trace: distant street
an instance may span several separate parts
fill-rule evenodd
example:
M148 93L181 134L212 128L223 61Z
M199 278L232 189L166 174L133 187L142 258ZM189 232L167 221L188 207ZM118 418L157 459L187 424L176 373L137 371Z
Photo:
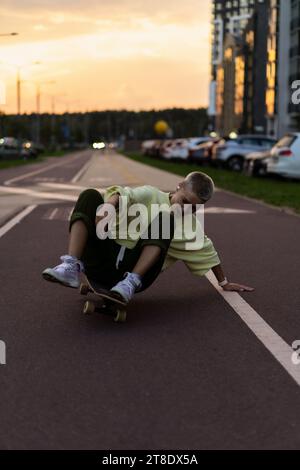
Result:
M300 238L300 218L220 190L207 206L206 231L218 250L226 273L230 280L255 286L255 293L221 295L210 274L201 279L192 276L180 262L163 274L149 290L137 295L129 307L127 324L115 324L109 318L98 315L86 317L82 314L84 300L77 291L45 282L40 275L44 268L58 264L59 258L67 250L68 218L79 193L86 187L95 187L102 190L113 184L134 186L148 184L159 186L163 191L172 191L181 177L142 165L111 151L104 153L87 150L44 162L0 171L0 250L1 254L0 339L6 343L6 365L0 365L0 449L297 449L300 445L300 366L292 362L292 343L300 338L299 242Z

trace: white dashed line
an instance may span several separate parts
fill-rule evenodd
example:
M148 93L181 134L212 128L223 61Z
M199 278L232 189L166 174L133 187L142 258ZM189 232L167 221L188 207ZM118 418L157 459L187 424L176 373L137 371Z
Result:
M53 220L55 217L58 211L58 208L55 208L51 213L48 218L49 220Z
M205 214L256 214L256 211L245 210L239 209L230 208L222 207L210 207L205 209Z
M87 170L91 163L91 157L86 163L72 179L71 181L72 183L76 183Z
M57 189L60 189L65 190L63 189L70 190L82 191L86 189L88 189L84 186L80 186L68 184L54 183L42 182L38 184L40 185L39 186Z

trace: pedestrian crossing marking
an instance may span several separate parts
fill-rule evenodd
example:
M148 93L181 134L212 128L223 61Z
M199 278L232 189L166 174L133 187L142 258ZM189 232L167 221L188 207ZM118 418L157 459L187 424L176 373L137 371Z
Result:
M70 220L73 209L73 207L59 207L55 208L52 208L47 210L43 216L42 218L43 220L47 220L54 221L52 220L64 221L68 221Z

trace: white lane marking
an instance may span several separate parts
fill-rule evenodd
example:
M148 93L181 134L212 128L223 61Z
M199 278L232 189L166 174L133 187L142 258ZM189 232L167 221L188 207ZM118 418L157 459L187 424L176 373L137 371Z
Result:
M92 157L90 157L90 158L85 164L73 178L72 177L71 183L76 183L87 170L91 162Z
M45 220L51 221L55 220L64 221L69 221L74 208L74 206L70 207L59 207L52 209L47 210L45 214L43 215L42 219Z
M58 208L55 208L51 213L48 218L49 220L53 220L55 216L58 211Z
M39 183L39 186L47 187L51 188L62 189L72 190L72 189L81 191L87 189L87 187L68 184L53 183L47 182L43 182Z
M94 178L90 178L89 181L94 181L109 182L112 184L112 178L104 177L92 177Z
M0 192L2 192L12 194L22 194L42 199L66 200L69 201L77 201L78 197L76 196L47 192L40 192L36 191L26 188L20 188L14 187L10 188L8 187L0 186Z
M42 173L51 169L54 168L65 165L70 160L66 161L61 161L61 162L50 165L49 165L44 168L27 173L20 175L22 176L15 177L11 179L4 182L4 185L7 186L11 185L11 184L16 182L22 180L40 173ZM83 156L80 154L74 157L73 155L73 161L78 159Z
M4 225L5 226L0 227L0 238L18 223L30 213L37 207L36 205L32 205L27 207L9 221Z
M39 182L54 182L63 181L63 178L59 178L51 177L53 178L45 177L37 177L33 179L34 181Z
M205 214L249 214L256 214L256 211L246 210L230 208L222 207L210 207L206 209L205 210Z
M219 286L211 270L206 275L208 280L225 300L234 310L242 320L287 372L295 381L300 387L300 367L292 363L292 355L294 351L291 346L286 343L271 327L268 323L266 323L254 309L236 292L226 292Z

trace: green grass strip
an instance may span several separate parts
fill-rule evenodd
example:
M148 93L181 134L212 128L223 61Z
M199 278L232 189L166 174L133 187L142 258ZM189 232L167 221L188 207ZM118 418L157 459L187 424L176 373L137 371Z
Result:
M192 171L202 171L212 177L217 187L273 205L279 207L293 210L300 214L300 180L288 180L272 178L249 177L243 174L237 173L227 170L185 163L166 161L146 156L136 152L123 152L124 155L138 162L148 165L176 174L184 176Z

